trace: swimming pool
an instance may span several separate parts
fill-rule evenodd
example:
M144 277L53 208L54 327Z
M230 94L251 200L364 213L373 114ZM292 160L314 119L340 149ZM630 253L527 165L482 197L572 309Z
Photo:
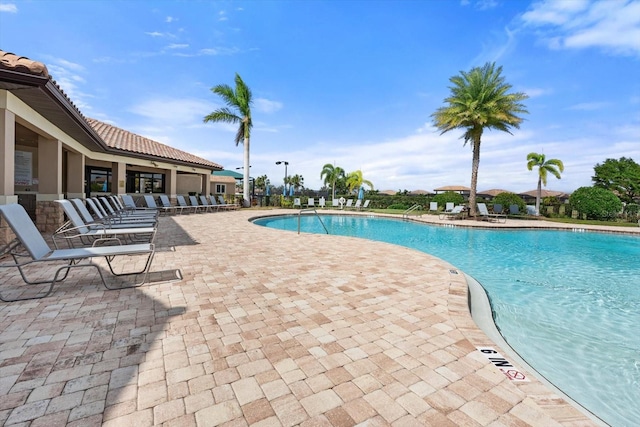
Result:
M480 282L489 294L496 324L509 344L533 367L561 390L612 426L633 426L640 417L640 297L640 238L634 236L545 230L494 230L435 226L386 218L340 215L322 215L323 220L330 234L352 236L398 244L434 255L456 266ZM255 220L258 225L297 232L298 216L281 216ZM313 216L301 216L301 232L325 233L318 220Z

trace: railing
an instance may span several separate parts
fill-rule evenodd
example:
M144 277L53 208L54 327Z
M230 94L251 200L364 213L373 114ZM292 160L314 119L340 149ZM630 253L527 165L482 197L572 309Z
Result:
M322 220L318 214L316 209L314 208L309 208L305 209L301 209L298 214L298 234L300 234L301 216L302 212L313 212L320 222L326 233L326 234L330 234L329 233L325 225Z
M422 208L422 205L418 204L415 204L403 212L402 217L403 219L408 218L410 213Z

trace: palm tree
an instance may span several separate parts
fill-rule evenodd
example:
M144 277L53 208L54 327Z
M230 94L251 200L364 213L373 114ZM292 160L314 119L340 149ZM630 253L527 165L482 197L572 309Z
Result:
M346 175L346 184L348 188L349 192L355 192L355 190L360 188L364 184L368 185L373 191L373 185L371 181L363 179L363 174L359 169Z
M235 139L236 147L241 141L244 146L244 177L243 182L248 183L250 179L250 162L249 158L250 148L250 136L252 125L251 112L252 94L238 73L235 74L235 91L231 86L224 84L218 85L212 88L212 92L220 96L227 106L216 110L204 117L204 122L222 122L234 124L240 124ZM249 185L243 185L243 191L244 207L250 206L249 193Z
M343 168L328 163L324 165L320 175L320 177L324 179L323 183L326 185L331 184L332 190L332 199L335 199L335 192L336 182L341 179L345 177L345 172Z
M475 217L476 209L477 176L479 167L481 138L485 129L495 129L510 133L510 128L518 128L523 119L516 114L523 113L529 113L521 102L529 97L523 93L506 93L513 87L506 83L501 75L502 67L496 67L495 63L487 63L482 67L474 67L468 72L461 71L459 75L449 78L452 84L450 96L444 100L449 105L437 109L432 115L435 125L443 134L454 129L465 129L463 146L470 142L473 150L471 189L469 197L470 214Z
M270 181L267 176L268 175L263 175L256 178L255 178L254 182L255 188L260 189L264 192L265 192L268 185L270 185Z
M532 152L527 155L527 167L530 172L536 165L538 168L538 179L536 199L536 216L538 216L540 211L541 191L543 184L546 188L547 182L547 176L549 172L558 179L561 179L561 174L564 170L564 166L562 161L558 159L545 159L545 155Z
M304 188L304 179L302 175L296 174L297 175L290 176L289 179L289 185L293 186L294 190L295 191L299 191L299 190Z

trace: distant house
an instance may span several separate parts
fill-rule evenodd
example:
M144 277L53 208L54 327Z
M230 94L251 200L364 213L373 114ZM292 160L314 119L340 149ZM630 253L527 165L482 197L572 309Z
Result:
M541 189L541 196L543 199L547 197L554 197L558 198L561 202L566 203L571 195L564 192ZM535 202L537 195L537 189L524 192L518 194L526 203Z
M210 193L210 172L223 169L221 165L98 120L86 118L50 76L45 64L0 50L0 204L19 203L25 207L41 231L51 231L62 225L64 218L62 212L54 200L65 198L80 198L100 194L151 193L168 195L172 199L178 194L189 192ZM0 235L0 242L9 237Z
M453 185L455 186L446 186L434 189L435 194L438 194L446 192L456 192L463 195L463 196L468 197L471 189L469 187L461 186L457 186Z
M489 189L491 190L486 190L477 192L477 196L482 197L488 199L492 199L498 195L498 194L505 193L510 193L510 191L502 189Z
M242 174L229 170L219 170L211 172L211 193L214 194L226 195L230 196L235 195L238 182L242 181L244 177Z

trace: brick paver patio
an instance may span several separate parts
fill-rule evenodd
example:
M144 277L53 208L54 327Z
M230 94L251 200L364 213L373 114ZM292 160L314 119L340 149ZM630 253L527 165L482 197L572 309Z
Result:
M516 383L510 381L475 348L486 345L496 347L475 325L468 312L465 276L452 273L451 266L426 254L393 245L331 235L302 235L255 226L246 220L262 212L245 210L161 218L152 282L140 288L114 291L102 288L93 269L77 270L46 299L0 304L0 423L9 426L255 426L586 426L594 423L538 381ZM0 288L5 290L19 281L15 273L0 269ZM172 276L173 268L181 271L182 279Z

